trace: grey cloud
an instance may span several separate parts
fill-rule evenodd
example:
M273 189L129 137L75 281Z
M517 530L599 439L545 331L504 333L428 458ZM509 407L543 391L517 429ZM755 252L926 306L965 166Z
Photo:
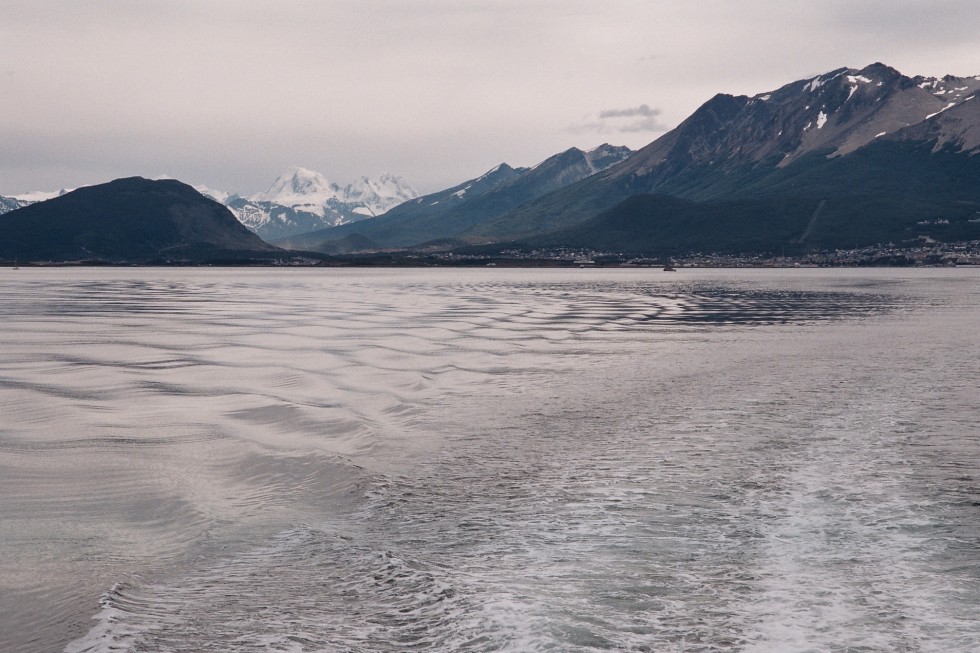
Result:
M390 170L424 190L436 190L480 174L497 163L529 164L599 137L635 148L644 146L719 92L754 95L815 73L881 61L908 74L980 74L980 49L975 47L976 0L827 0L821 3L713 0L680 3L663 0L416 0L412 2L292 0L59 0L58 5L30 0L0 0L0 77L7 91L0 117L0 195L101 181L108 175L168 173L191 182L248 194L265 188L284 166L300 164L341 180Z
M626 134L646 132L661 132L668 131L670 127L662 123L658 118L663 111L658 108L652 108L647 103L634 107L601 110L598 114L588 116L579 124L570 126L567 131L574 133Z
M611 118L630 117L635 117L639 116L648 117L654 117L661 114L661 110L652 108L646 104L642 104L634 108L616 109L604 110L599 113L600 120Z

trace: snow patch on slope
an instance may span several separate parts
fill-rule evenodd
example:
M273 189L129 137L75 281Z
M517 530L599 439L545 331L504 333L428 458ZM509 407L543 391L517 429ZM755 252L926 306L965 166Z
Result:
M56 191L44 191L36 190L25 193L9 196L15 199L29 203L44 201L58 197L74 190L74 188L68 189L63 188Z
M850 100L851 98L858 89L862 83L866 84L874 82L866 76L860 75L848 75L846 79L850 83L848 96L845 101ZM879 87L881 84L879 81Z
M956 102L950 102L948 105L941 109L937 112L929 114L925 117L925 120L928 120L942 113L956 105Z

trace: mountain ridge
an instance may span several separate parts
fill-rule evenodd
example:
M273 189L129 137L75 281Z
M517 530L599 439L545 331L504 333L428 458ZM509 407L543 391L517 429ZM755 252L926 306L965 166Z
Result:
M276 242L290 248L318 249L322 244L357 233L386 248L410 247L438 239L451 241L472 226L506 213L528 201L592 175L624 160L633 153L628 147L603 144L586 152L574 147L549 157L530 168L514 168L505 163L500 164L477 178L463 182L453 187L403 203L371 221L337 227Z
M825 160L831 166L869 148L883 156L898 156L892 164L902 167L915 148L887 149L874 147L881 142L918 143L928 141L931 152L963 156L963 165L980 151L977 91L980 87L980 77L910 78L879 62L860 70L843 68L751 97L717 94L671 131L638 151L635 155L601 173L534 200L497 219L472 228L461 236L471 243L533 239L583 223L635 195L665 194L700 202L791 195L796 191L789 180ZM881 180L868 176L868 193L875 194L896 186L891 176ZM963 201L972 202L976 183L965 182L957 187ZM816 189L811 186L810 193L832 194L833 188ZM914 185L914 170L907 170L904 179ZM875 165L877 170L886 171L888 166ZM824 170L824 179L835 177Z

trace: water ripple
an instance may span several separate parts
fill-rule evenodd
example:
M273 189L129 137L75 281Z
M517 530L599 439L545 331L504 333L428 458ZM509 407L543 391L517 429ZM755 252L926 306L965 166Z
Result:
M0 646L6 652L67 651L734 650L970 650L978 639L968 620L977 604L975 420L961 409L975 399L976 357L963 355L976 333L977 288L951 271L938 287L927 278L832 272L681 272L667 279L652 271L261 271L260 270L22 270L0 286L4 346L0 358Z

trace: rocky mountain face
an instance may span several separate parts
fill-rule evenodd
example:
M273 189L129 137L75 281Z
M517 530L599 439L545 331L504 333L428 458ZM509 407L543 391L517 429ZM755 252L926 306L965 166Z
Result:
M0 215L27 205L28 203L13 197L0 196Z
M628 148L605 144L589 151L572 148L555 155L530 168L515 168L503 163L479 177L462 183L452 188L402 203L375 220L326 230L276 242L287 247L322 249L322 243L341 239L356 233L383 247L407 247L438 239L450 241L474 226L506 214L525 203L586 178L625 160L634 152Z
M611 179L627 176L643 180L650 190L667 183L687 168L704 165L730 170L753 165L783 168L813 152L833 158L846 155L881 138L902 139L910 136L908 128L928 122L957 107L969 107L980 87L980 78L910 78L887 66L877 63L860 70L842 68L808 80L802 80L753 97L718 95L704 105L676 129L641 150L631 162L610 172ZM980 144L972 137L955 144L960 151L975 152ZM957 140L951 134L940 146Z
M684 122L625 161L587 179L527 203L497 219L476 225L463 235L473 241L534 240L561 230L574 230L577 236L568 240L579 244L586 233L576 227L638 195L670 196L699 203L738 202L743 228L750 229L752 212L784 206L783 217L801 233L820 205L819 224L810 234L813 245L850 246L892 238L934 238L938 233L920 233L915 224L949 220L966 226L946 230L949 236L969 237L980 199L980 180L975 171L980 160L980 101L976 99L980 77L910 78L880 63L858 70L843 68L751 97L719 94L707 102ZM617 212L620 227L629 213L636 225L652 226L663 215L697 215L699 206L652 200L630 203L628 209ZM691 237L683 241L695 247L696 234L690 221ZM729 223L723 231L732 235L741 227ZM658 237L652 230L647 245L654 247ZM601 226L595 223L589 233L596 235ZM836 237L830 230L833 224L841 228ZM764 240L752 240L756 249ZM781 246L770 238L769 247Z
M65 262L70 261L132 262L132 263L270 260L283 253L245 228L226 207L202 195L191 187L175 180L150 180L134 177L82 188L52 199L31 204L0 216L0 258L19 261Z
M343 187L329 181L321 173L297 167L285 171L265 192L247 197L232 195L223 198L205 188L204 193L227 205L243 224L265 240L272 240L374 217L403 202L416 198L419 194L400 178L387 173L374 179L365 177Z

